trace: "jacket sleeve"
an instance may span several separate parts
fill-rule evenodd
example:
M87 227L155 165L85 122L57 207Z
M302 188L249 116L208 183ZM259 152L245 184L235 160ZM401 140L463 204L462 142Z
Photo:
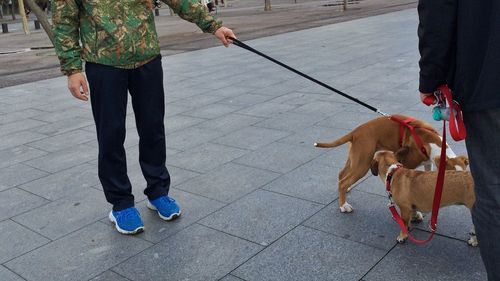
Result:
M453 52L456 34L456 30L457 0L419 0L418 7L419 21L418 30L420 59L419 63L420 69L419 88L420 92L427 93L434 92L438 86L445 83L454 64L453 59Z
M187 21L192 22L198 25L201 30L206 33L213 33L222 26L222 22L211 15L205 5L201 4L199 0L161 0L165 3L177 14L182 18Z
M79 41L79 9L76 0L52 0L52 7L53 15L52 17L55 40L54 39L55 50L60 60L61 70L64 75L69 75L82 71L81 51L82 51Z

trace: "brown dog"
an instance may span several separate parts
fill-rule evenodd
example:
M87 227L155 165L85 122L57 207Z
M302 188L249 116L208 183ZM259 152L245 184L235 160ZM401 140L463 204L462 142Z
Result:
M371 171L374 176L378 175L385 185L388 174L397 169L392 176L391 185L392 198L400 210L402 218L407 228L410 224L412 215L416 210L426 213L431 212L438 171L419 171L402 167L397 168L400 164L397 160L393 152L387 151L379 151L375 156L371 165ZM452 205L465 205L470 211L475 201L474 183L470 172L466 171L454 171L446 170L442 196L440 207L444 207ZM471 233L471 237L467 243L472 246L477 246L478 244L475 234ZM403 243L408 237L402 230L397 238L398 242Z
M339 205L341 212L352 212L354 208L346 201L346 194L356 182L364 176L368 171L375 152L382 150L394 151L405 167L412 168L416 168L424 163L426 170L430 170L435 156L439 156L442 140L441 136L428 123L418 120L411 121L409 124L415 127L415 132L420 138L426 151L426 156L419 148L411 134L405 128L403 136L400 136L400 124L386 117L379 117L359 126L349 133L339 139L329 143L315 143L315 147L330 148L339 146L348 142L351 143L348 154L348 158L343 169L340 172L338 178ZM456 156L451 149L447 146L447 156L454 159ZM400 115L393 115L402 120L406 120L411 117Z

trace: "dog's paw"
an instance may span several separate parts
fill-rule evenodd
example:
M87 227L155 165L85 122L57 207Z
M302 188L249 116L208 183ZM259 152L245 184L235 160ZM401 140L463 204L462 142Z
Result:
M417 212L416 211L411 219L411 222L414 223L421 223L423 221L424 217L422 213L418 211Z
M400 244L404 244L406 241L408 237L407 236L403 236L399 235L396 240L398 240L396 241Z
M353 207L348 203L346 202L340 207L340 211L343 213L349 213L353 211Z
M474 235L473 234L467 242L469 246L476 247L478 246L478 243L477 236Z

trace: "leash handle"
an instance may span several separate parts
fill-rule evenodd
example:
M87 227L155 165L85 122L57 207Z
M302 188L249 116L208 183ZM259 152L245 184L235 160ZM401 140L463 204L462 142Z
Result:
M318 80L283 63L273 58L268 56L253 48L249 46L237 39L232 37L228 37L233 43L235 45L249 51L254 53L275 63L313 82L338 94L365 107L374 112L384 116L389 116L389 114L385 113L374 107L351 96L329 85Z
M465 139L466 135L466 129L463 121L463 117L461 107L458 103L453 100L451 91L447 85L443 85L438 88L439 92L443 95L447 102L450 109L449 117L450 127L450 133L452 137L455 141L460 141Z

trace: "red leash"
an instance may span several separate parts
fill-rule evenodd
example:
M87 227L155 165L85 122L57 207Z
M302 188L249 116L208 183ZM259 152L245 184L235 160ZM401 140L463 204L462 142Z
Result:
M420 240L413 237L409 232L403 220L396 209L395 204L392 198L391 186L390 186L393 175L399 168L394 169L391 173L387 175L386 182L386 189L390 200L389 207L393 217L404 233L408 235L409 239L415 243L420 244L424 244L430 241L433 237L437 229L437 220L440 207L445 175L446 157L446 120L449 120L450 124L450 133L455 141L459 141L465 139L466 135L466 131L460 105L452 99L452 95L451 91L447 85L441 85L438 89L434 96L427 97L423 102L427 105L438 104L435 108L439 108L439 116L443 123L442 143L441 147L440 160L433 202L431 220L429 226L431 232L429 236L426 240ZM444 109L446 109L446 102L448 103L449 109L449 116L443 116ZM434 117L436 120L436 115Z

